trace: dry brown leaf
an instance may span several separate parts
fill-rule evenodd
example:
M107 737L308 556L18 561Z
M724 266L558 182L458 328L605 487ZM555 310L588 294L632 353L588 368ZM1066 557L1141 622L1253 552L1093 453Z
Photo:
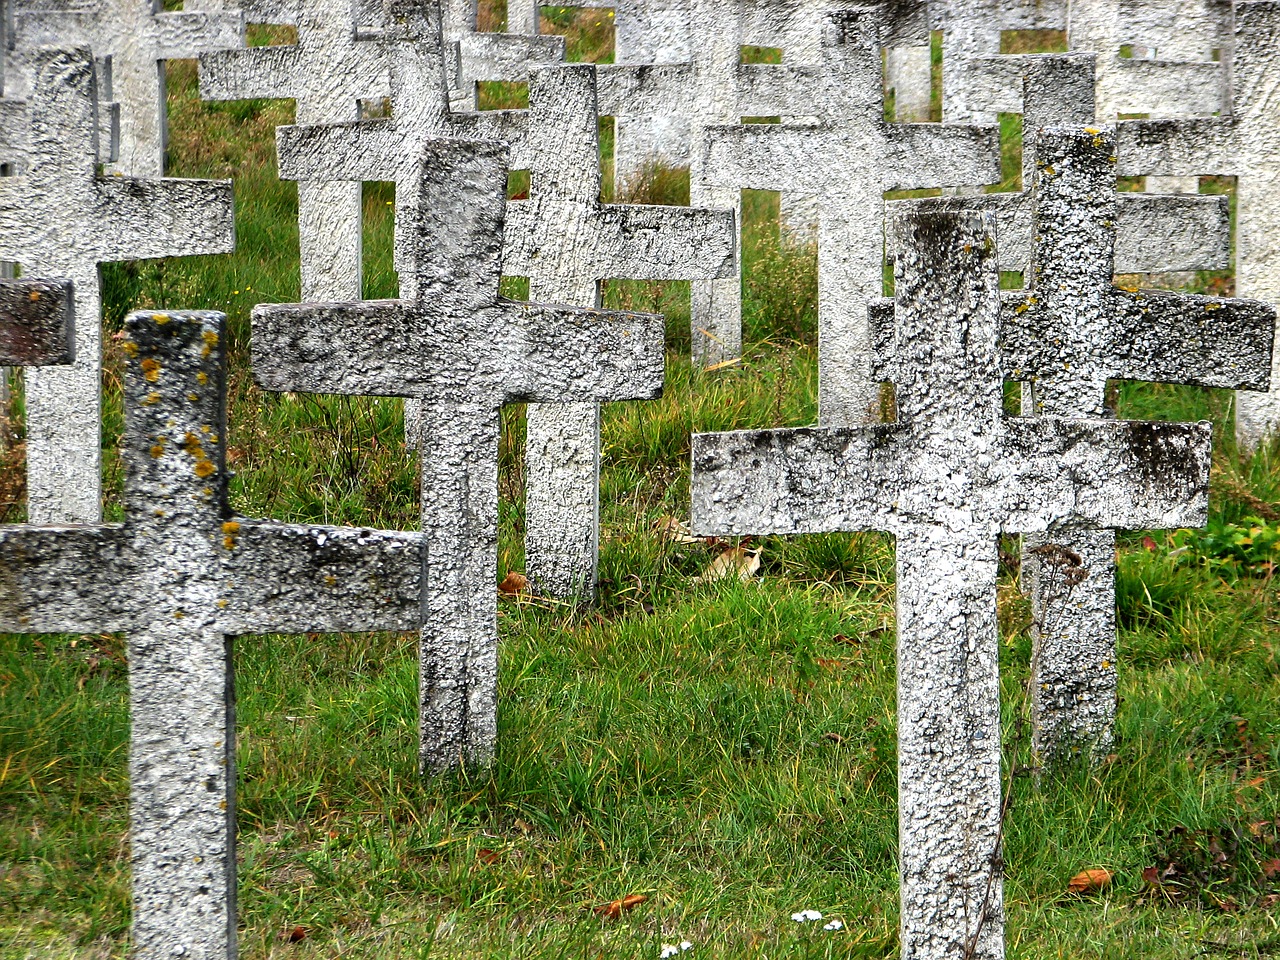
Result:
M498 589L503 594L512 596L529 593L529 582L526 576L516 571L510 571L499 585Z
M671 541L678 544L696 544L702 542L702 538L692 536L686 524L672 516L663 516L654 521L653 527L662 539Z
M828 740L838 745L843 743L845 738L837 733L833 732L827 732L822 735L824 739Z
M1143 869L1142 874L1143 880L1150 885L1155 886L1159 886L1161 882L1159 869L1155 866L1150 866Z
M1088 869L1080 872L1071 878L1068 884L1068 891L1078 894L1100 891L1111 883L1114 875L1111 871L1104 869Z
M492 865L497 864L500 858L498 853L491 849L485 848L477 851L476 855L476 859L484 865Z
M593 908L595 913L605 919L617 919L622 912L630 910L647 900L647 896L639 894L631 894L619 899Z
M294 927L285 934L283 938L292 943L300 942L306 939L307 935L306 929L303 926L299 925Z
M702 576L695 578L695 582L713 582L733 578L744 582L750 580L761 567L760 549L751 550L740 547L731 547L715 558Z
M1280 874L1280 858L1272 858L1262 863L1262 870L1266 879L1272 879Z
M527 836L532 832L533 828L530 824L523 820L517 818L513 824L514 828Z

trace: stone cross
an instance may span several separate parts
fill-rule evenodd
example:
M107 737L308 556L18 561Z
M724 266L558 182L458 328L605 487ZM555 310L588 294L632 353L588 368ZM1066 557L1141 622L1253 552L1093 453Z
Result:
M736 125L708 129L704 170L719 183L766 190L792 189L819 197L818 250L819 316L819 408L823 424L864 423L878 404L878 385L871 380L870 342L865 322L867 304L883 294L883 195L886 190L995 182L1000 178L999 142L997 129L935 124L888 124L884 123L879 35L884 23L878 11L864 8L835 12L828 21L822 92L817 94L824 107L824 122L805 125Z
M94 523L100 519L100 395L101 338L98 263L227 252L234 247L231 182L176 179L145 180L96 174L98 155L93 61L88 50L42 50L36 56L30 108L30 160L23 175L0 179L0 259L19 262L27 276L67 277L75 283L77 317L75 363L68 367L30 370L26 376L28 490L29 517L34 522Z
M456 93L452 98L459 109L477 109L478 81L528 81L531 68L566 60L566 41L561 36L538 36L536 30L513 33L492 33L477 30L477 0L443 0L440 7L444 41L452 47L456 45L456 63L450 71Z
M1280 1L1237 2L1234 7L1234 39L1230 65L1232 81L1229 110L1216 117L1121 122L1117 127L1119 162L1117 175L1220 175L1237 177L1237 245L1236 294L1280 304L1280 188L1271 172L1280 150L1280 128L1274 120L1274 100L1280 81L1274 66L1280 59ZM1236 401L1236 432L1241 444L1250 448L1280 430L1280 389L1268 393L1240 392ZM1272 384L1280 383L1280 368L1273 368ZM1280 365L1280 350L1276 350L1272 362Z
M42 45L91 47L96 57L111 57L111 84L106 98L120 103L120 135L117 160L111 171L141 178L163 177L167 136L167 117L165 87L165 60L191 58L206 52L241 46L244 37L243 18L236 12L161 12L159 0L95 0L88 4L71 0L11 0L15 14L15 41L18 53L33 53ZM30 72L21 65L15 72L20 75Z
M45 366L70 364L74 355L74 311L71 282L67 281L23 280L2 280L0 284L0 366Z
M682 207L605 204L600 201L600 177L594 66L585 64L537 70L530 85L530 199L508 204L503 261L504 274L530 277L529 300L594 307L600 306L600 281L611 278L652 279L695 279L737 275L734 214ZM600 407L596 404L553 403L528 405L526 460L526 572L537 591L564 598L590 599L594 590L599 534Z
M1024 415L1090 419L1115 415L1105 404L1109 379L1182 383L1206 387L1263 389L1269 380L1275 311L1259 301L1124 290L1115 286L1117 234L1122 231L1153 248L1168 230L1161 226L1194 200L1204 207L1217 200L1220 222L1207 247L1227 248L1227 211L1221 197L1176 198L1138 195L1126 205L1139 209L1142 219L1120 216L1121 202L1114 189L1115 142L1113 130L1074 126L1042 128L1026 151L1035 158L1031 267L1025 289L1004 294L1000 347L1004 378L1024 383ZM1050 536L1031 534L1025 539L1022 560L1023 583L1031 601L1034 654L1031 681L1035 754L1046 764L1055 765L1082 752L1096 760L1110 752L1116 711L1115 538L1111 530L1063 527ZM1075 575L1064 579L1062 557L1070 556ZM938 209L940 201L921 201L920 209ZM1194 260L1171 264L1178 268L1201 265ZM942 209L955 209L955 201L943 200Z
M1207 515L1211 425L1045 418L1009 419L1002 416L1002 373L996 338L1001 311L993 222L990 215L919 212L890 221L895 247L895 321L890 336L899 420L889 424L694 435L692 455L692 528L700 535L730 536L878 530L895 534L897 559L899 830L902 956L920 960L1002 958L1001 740L996 589L998 534L1016 532L1055 534L1064 526L1145 528L1201 524Z
M417 208L403 225L413 244L401 267L411 294L398 300L316 305L258 306L253 315L253 358L256 381L266 390L413 397L425 406L421 435L422 521L428 559L423 600L421 761L425 771L438 771L460 763L484 763L492 757L496 732L498 443L501 405L511 402L594 402L657 397L663 381L663 325L660 317L510 302L499 297L508 152L500 143L456 140L424 141L418 164Z
M132 951L141 960L232 960L236 957L235 738L231 637L246 634L416 629L421 622L420 590L425 557L421 535L240 518L229 510L225 445L226 365L224 316L216 313L137 312L128 316L125 333L125 522L118 526L0 526L0 629L12 633L126 632L130 695L130 833L133 905Z

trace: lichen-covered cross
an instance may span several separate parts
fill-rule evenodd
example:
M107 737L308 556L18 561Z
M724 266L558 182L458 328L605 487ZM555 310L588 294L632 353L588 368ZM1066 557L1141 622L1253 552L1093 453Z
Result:
M125 326L125 522L100 526L0 526L0 629L12 633L121 632L127 633L130 699L130 834L133 902L132 951L141 960L236 960L235 738L231 637L246 634L417 629L421 622L423 538L416 534L244 519L229 511L225 448L226 358L223 314L142 312L130 315Z
M899 825L902 954L920 960L965 956L986 960L1002 957L1001 756L996 589L998 535L1003 532L1055 532L1061 527L1156 527L1200 524L1206 515L1211 425L1004 417L997 331L1001 312L993 217L949 212L904 214L890 223L895 250L895 321L893 343L899 419L893 424L694 435L692 458L692 527L698 534L724 536L878 530L896 535L897 563Z
M28 492L29 516L33 522L96 523L100 518L100 391L101 335L98 263L228 252L234 245L231 182L170 179L149 180L99 175L94 65L89 50L42 49L37 55L29 111L30 156L23 175L0 179L0 259L19 262L27 276L66 277L75 283L77 316L75 363L68 367L31 370L26 376Z
M502 144L457 140L423 142L418 163L417 209L404 219L403 285L414 292L398 300L337 304L258 306L253 315L254 376L264 389L416 398L422 402L424 421L421 431L422 523L429 558L424 589L425 621L422 638L422 698L421 759L424 770L438 771L460 763L483 763L492 757L496 732L498 442L501 406L510 402L591 402L651 398L660 394L663 377L663 327L660 317L510 302L499 296L508 153Z
M812 124L723 126L708 129L704 170L717 183L766 190L792 189L818 197L819 371L819 407L821 423L845 426L870 419L878 404L878 385L872 381L870 341L865 322L867 304L883 295L883 195L887 190L995 182L1001 173L998 129L930 124L892 124L884 122L880 38L888 27L882 10L863 7L830 14L824 39L825 56L814 109L828 119Z
M1124 121L1117 125L1118 176L1199 174L1236 177L1237 255L1236 294L1280 304L1280 183L1274 175L1275 158L1280 155L1280 131L1275 106L1280 77L1274 66L1280 59L1280 3L1275 0L1236 3L1230 64L1231 86L1230 103L1220 116L1190 119ZM1240 392L1236 401L1236 433L1242 445L1251 448L1280 431L1280 391L1274 385L1280 382L1280 350L1275 350L1271 392Z

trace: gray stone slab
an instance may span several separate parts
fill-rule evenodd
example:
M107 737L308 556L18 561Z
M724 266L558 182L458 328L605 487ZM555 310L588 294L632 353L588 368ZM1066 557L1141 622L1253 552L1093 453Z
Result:
M1 280L0 285L0 366L42 366L70 364L74 356L74 303L71 282L54 280Z
M1170 424L1058 418L1008 419L1002 415L1002 371L997 335L1001 312L993 220L989 215L918 211L894 218L895 321L892 336L899 420L892 424L694 435L692 455L692 528L700 535L728 536L866 530L891 531L897 542L899 836L902 894L900 937L902 955L927 960L955 957L1002 958L1003 906L1000 847L1000 729L996 603L996 537L1002 532L1056 534L1080 526L1094 528L1198 525L1206 517L1211 438L1210 424Z
M30 160L22 176L0 178L0 259L18 262L28 277L68 277L76 286L76 361L69 367L31 370L26 377L28 492L28 514L33 522L96 523L100 518L100 395L101 333L98 263L226 252L234 247L231 182L169 179L150 180L97 175L96 108L93 62L87 50L42 50L36 59L30 110Z
M530 278L530 300L595 307L600 305L600 281L612 278L667 280L737 276L736 229L732 212L677 207L601 203L595 67L583 64L535 71L530 87L529 146L531 184L529 200L508 203L503 258L504 273ZM600 410L598 404L530 404L527 411L525 544L527 574L536 590L556 597L588 599L594 594L599 537Z
M1280 55L1280 2L1237 2L1230 58L1232 85L1230 109L1221 116L1197 119L1126 121L1118 124L1119 175L1220 175L1237 177L1236 293L1275 304L1280 302L1280 201L1269 168L1280 149L1280 132L1271 116L1276 80L1274 65ZM1236 436L1244 447L1252 448L1280 429L1280 392L1273 387L1270 393L1242 392L1236 396ZM1280 369L1273 368L1272 383L1276 384Z
M822 123L803 125L742 125L709 128L704 169L721 184L765 190L789 189L819 197L821 214L818 227L819 322L819 410L823 424L851 424L866 421L878 407L878 387L869 376L872 360L865 319L867 303L883 294L883 195L886 190L998 182L1000 174L998 129L991 127L927 124L887 124L883 119L880 42L885 26L882 12L866 8L832 14L818 101L827 105Z
M436 772L460 763L484 763L492 757L496 732L497 566L497 475L500 410L508 402L593 402L657 397L663 381L663 325L660 317L512 302L499 298L508 149L499 143L457 140L420 140L413 208L400 219L402 290L412 291L399 300L339 304L259 305L253 316L254 377L264 389L407 397L421 399L422 519L429 557L424 590L427 615L422 637L422 766Z
M0 628L7 632L44 633L121 631L127 633L130 682L130 853L133 897L132 953L141 960L180 957L229 960L236 958L235 737L231 636L268 631L408 630L420 626L424 540L419 534L246 520L230 512L225 454L226 361L224 316L216 313L138 312L125 324L125 522L121 525L56 527L0 526Z

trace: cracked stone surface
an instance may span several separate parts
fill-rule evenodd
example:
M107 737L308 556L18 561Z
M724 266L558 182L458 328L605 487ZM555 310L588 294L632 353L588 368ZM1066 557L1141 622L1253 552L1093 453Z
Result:
M732 212L657 205L607 204L601 203L595 67L586 64L536 70L530 86L530 199L508 203L503 258L504 274L529 277L531 301L599 307L600 281L612 278L651 279L688 279L736 276L736 228ZM589 599L594 593L599 536L600 413L598 404L552 403L527 406L526 483L526 573L536 590L555 597Z
M886 190L997 182L1001 174L997 128L931 124L890 124L883 121L880 39L886 26L882 13L871 8L831 14L826 33L821 81L814 85L826 120L813 124L721 126L707 129L705 171L719 183L762 190L792 189L819 197L818 250L819 320L819 406L821 422L832 425L865 422L878 407L878 385L871 379L871 345L865 322L866 306L883 293L883 195Z
M71 282L51 280L0 280L0 366L45 366L70 364L74 356L74 302Z
M1280 58L1280 2L1267 1L1236 3L1230 64L1232 83L1229 113L1215 117L1120 122L1117 127L1119 154L1118 175L1217 175L1237 177L1237 246L1236 293L1275 304L1280 301L1280 188L1273 173L1274 159L1280 152L1280 128L1274 120L1274 103L1280 79L1273 66ZM1268 392L1241 391L1236 398L1236 434L1243 448L1253 448L1280 429L1280 392L1273 387L1280 375L1280 351L1273 351L1272 390Z
M217 313L137 312L127 318L125 331L125 522L120 525L0 527L0 630L23 633L126 632L130 673L130 848L133 912L132 951L141 960L235 960L236 952L235 737L231 637L266 632L405 630L420 626L425 540L418 534L243 519L230 512L224 451L226 394L225 317Z
M869 530L888 531L897 537L899 836L902 908L900 935L903 958L1003 957L1003 896L999 861L1000 745L996 600L997 536L1004 531L1052 536L1077 529L1200 526L1206 516L1212 425L1044 417L1009 419L1002 415L1002 366L997 336L1001 313L994 219L990 214L918 210L898 214L890 223L895 251L895 319L885 341L891 359L900 419L892 424L694 435L692 455L692 529L699 535L727 536Z
M105 262L229 252L234 246L231 182L176 179L147 180L96 174L98 152L94 63L87 49L44 50L36 54L30 105L30 157L22 176L0 178L0 260L18 262L27 276L67 278L75 284L77 325L74 363L65 367L30 370L26 375L28 493L29 517L36 523L94 523L100 521L100 392L101 334L98 265Z
M458 764L483 764L492 758L496 733L497 609L497 496L498 442L501 406L510 402L596 402L658 397L663 383L664 329L661 317L507 301L498 295L502 258L508 149L500 143L458 140L422 140L416 163L415 207L397 222L402 289L412 291L396 301L258 306L252 315L254 377L263 389L415 398L421 401L422 523L429 559L424 586L425 619L421 648L421 762L425 771L440 771ZM407 178L404 159L397 159L397 197Z

